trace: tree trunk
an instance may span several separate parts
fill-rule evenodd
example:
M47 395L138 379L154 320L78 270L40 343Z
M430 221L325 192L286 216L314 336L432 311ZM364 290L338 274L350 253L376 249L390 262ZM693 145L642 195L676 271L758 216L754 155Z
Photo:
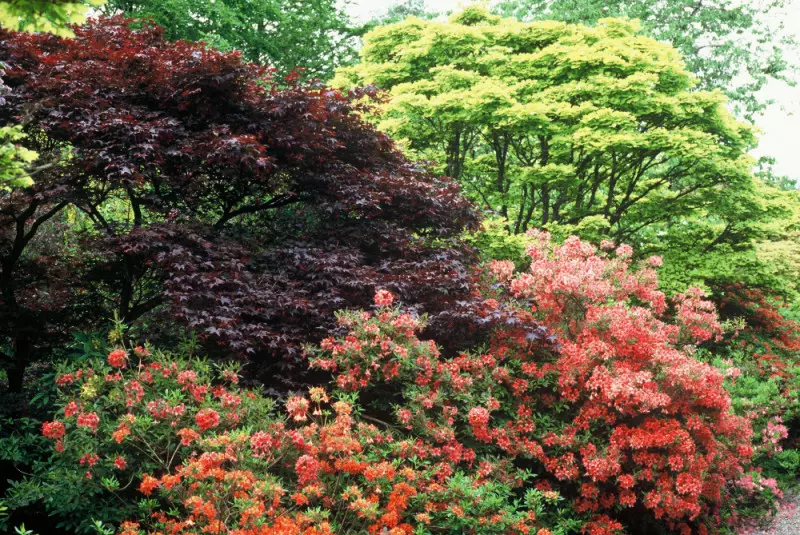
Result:
M8 367L6 367L6 372L8 379L10 393L21 393L24 385L24 376L28 365L31 361L32 345L28 337L23 336L14 339L14 354Z

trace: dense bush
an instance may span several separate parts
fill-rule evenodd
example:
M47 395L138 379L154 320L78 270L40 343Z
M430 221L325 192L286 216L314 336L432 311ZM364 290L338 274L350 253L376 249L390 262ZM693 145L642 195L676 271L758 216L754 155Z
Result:
M476 470L482 460L473 458L461 468L455 457L428 456L423 442L393 426L362 415L354 397L340 393L332 400L323 388L313 387L306 396L290 396L280 411L259 392L239 388L236 369L138 347L131 351L114 348L104 361L95 359L78 366L62 367L56 380L61 393L56 416L41 425L41 434L52 442L52 456L33 468L35 475L13 489L9 503L14 507L38 499L68 527L82 532L92 529L92 519L121 526L122 534L151 532L260 534L433 533L445 529L457 532L506 533L535 533L557 509L556 496L531 489L520 503L513 491L522 481L498 477L499 473Z
M587 514L586 532L596 534L616 532L624 527L638 534L661 530L715 532L737 521L736 500L770 500L779 493L774 480L761 479L749 462L753 452L749 420L733 414L721 372L693 357L694 345L722 334L714 308L697 290L676 297L671 309L674 320L667 320L667 301L658 288L654 267L661 259L651 257L649 266L631 268L631 248L621 245L610 255L572 237L560 246L551 244L547 233L538 233L528 252L532 260L529 270L514 277L514 264L498 262L491 266L502 286L502 293L485 301L486 313L498 306L497 299L516 298L521 326L540 319L558 339L555 347L547 348L536 335L524 329L504 329L497 332L489 351L445 357L432 342L418 340L419 321L406 313L387 309L375 316L353 312L339 317L350 330L345 339L325 339L312 366L336 372L338 386L350 391L374 392L378 407L392 399L396 418L433 445L426 455L442 455L464 463L473 455L492 455L518 464L488 464L486 470L501 471L512 480L519 462L539 473L538 488L555 489L570 498L576 512Z
M724 371L735 412L751 419L754 431L755 462L770 477L776 478L785 486L795 485L800 472L800 406L800 325L788 316L787 306L778 298L760 289L745 288L739 285L723 288L720 311L736 327L722 342L703 351L699 356L711 362Z
M137 510L134 490L142 471L157 473L167 471L186 457L180 446L190 444L193 436L187 429L197 426L195 418L200 410L223 415L217 426L220 431L233 428L240 419L259 423L271 409L272 403L262 398L242 395L237 386L238 377L232 368L222 368L207 362L181 360L159 352L151 357L149 349L138 347L130 353L121 349L109 352L106 362L91 357L81 362L59 366L55 381L59 392L58 413L53 420L41 424L41 434L52 441L51 449L56 455L46 457L31 467L35 477L15 484L10 493L10 505L14 507L38 501L43 501L49 514L54 515L64 527L86 529L92 518L118 523Z

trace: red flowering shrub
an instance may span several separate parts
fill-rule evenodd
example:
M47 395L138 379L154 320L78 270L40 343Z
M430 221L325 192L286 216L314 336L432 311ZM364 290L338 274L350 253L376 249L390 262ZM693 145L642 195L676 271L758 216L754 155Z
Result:
M750 422L732 413L722 372L693 358L693 344L720 337L721 329L714 310L697 289L677 297L672 310L657 287L656 258L641 267L631 266L631 248L620 245L612 255L572 237L560 246L552 244L547 233L538 233L528 251L532 261L529 271L514 276L512 265L498 261L491 266L502 286L485 304L494 309L499 300L516 302L518 323L497 331L487 352L443 356L434 342L418 339L424 320L384 306L374 315L364 312L340 314L338 322L350 332L342 338L324 340L312 359L312 366L334 372L339 388L369 395L372 388L380 389L380 397L395 395L397 420L418 436L417 456L446 461L453 466L476 467L478 473L513 480L519 472L514 466L529 466L542 475L535 485L541 489L555 489L572 500L573 508L588 520L582 529L592 535L615 533L634 522L645 530L666 529L682 533L717 531L724 520L735 521L733 482L744 475L752 454ZM524 327L541 320L557 338L556 346L546 347Z
M800 472L800 425L800 325L785 315L786 305L781 300L762 291L733 285L723 289L719 298L721 314L735 326L723 341L698 354L724 371L735 412L751 419L754 432L754 462L766 479L753 481L746 477L736 483L743 488L764 492L773 490L775 486L774 477L784 486L794 485Z
M779 298L771 298L761 290L733 286L725 289L725 295L720 299L722 312L730 318L742 318L745 322L743 328L737 330L725 344L734 359L739 373L771 381L777 386L780 400L775 399L759 408L771 417L780 416L797 416L800 410L800 324L793 320L784 316L780 310L786 306Z
M531 489L523 498L515 491L526 476L521 472L510 478L503 462L476 459L467 449L431 455L436 449L390 425L361 419L352 396L341 395L334 401L321 386L288 398L280 411L274 410L274 402L255 392L239 388L235 370L214 368L208 363L136 349L130 353L118 349L84 367L63 369L56 379L62 394L60 415L42 426L42 434L54 444L53 458L37 468L38 483L44 485L46 497L77 493L68 504L47 499L48 511L80 530L92 519L121 524L120 533L130 535L137 533L269 535L364 533L394 535L437 532L503 534L526 534L544 530L551 512L556 513L555 495ZM117 366L123 353L131 359L123 369Z

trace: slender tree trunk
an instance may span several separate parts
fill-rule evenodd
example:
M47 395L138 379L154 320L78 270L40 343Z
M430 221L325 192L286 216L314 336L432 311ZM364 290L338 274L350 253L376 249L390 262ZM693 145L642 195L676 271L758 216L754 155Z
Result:
M24 375L29 363L31 362L33 347L30 340L27 336L19 336L14 341L14 354L9 365L6 369L10 393L21 393L24 385Z

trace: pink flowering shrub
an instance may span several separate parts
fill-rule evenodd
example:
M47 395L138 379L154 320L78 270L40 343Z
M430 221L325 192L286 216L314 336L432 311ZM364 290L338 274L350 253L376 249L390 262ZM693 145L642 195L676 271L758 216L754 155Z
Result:
M540 475L533 486L568 497L575 511L586 518L582 530L589 535L620 533L630 522L683 534L718 532L737 520L736 500L748 491L735 483L745 476L760 481L760 475L748 471L752 450L749 420L733 415L722 372L693 358L694 345L720 337L721 329L714 308L697 289L678 296L670 304L657 288L656 257L634 267L631 248L605 243L599 249L574 237L556 246L546 233L536 233L529 249L530 269L517 275L509 262L493 262L490 267L501 287L486 299L486 307L495 308L500 299L517 307L517 321L496 332L486 351L444 356L434 342L418 339L425 320L382 304L376 313L350 312L339 315L340 325L350 331L342 338L324 340L319 349L312 351L312 367L334 372L339 389L395 396L394 417L409 431L418 436L417 455L513 482L524 465ZM536 332L539 321L556 337L555 344L545 344Z

